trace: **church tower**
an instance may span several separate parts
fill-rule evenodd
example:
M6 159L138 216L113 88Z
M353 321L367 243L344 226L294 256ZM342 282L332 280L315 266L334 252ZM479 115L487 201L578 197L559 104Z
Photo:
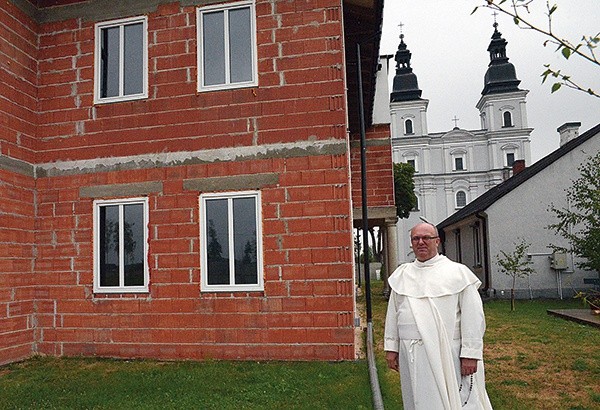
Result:
M525 97L529 91L519 89L520 80L516 76L516 71L506 54L506 48L507 42L497 28L498 24L494 22L494 30L488 50L490 57L490 62L484 78L484 87L482 91L482 96L476 106L480 110L481 127L490 131L513 127L520 128L527 128L527 119L525 105Z
M530 157L529 138L530 130L527 123L526 98L528 91L519 88L520 81L517 77L514 65L510 63L506 51L507 42L498 30L498 23L494 22L494 32L487 50L490 56L490 62L484 78L484 87L481 93L482 95L476 106L479 111L482 130L487 131L492 150L493 164L490 165L492 169L512 166L513 162L518 159L524 159L528 166L531 161Z
M393 80L393 86L390 98L391 130L393 136L406 137L419 137L427 135L427 127L426 114L429 101L421 98L421 91L418 86L417 76L414 74L410 64L411 54L404 42L404 35L401 33L399 46L395 55L396 67L396 73Z

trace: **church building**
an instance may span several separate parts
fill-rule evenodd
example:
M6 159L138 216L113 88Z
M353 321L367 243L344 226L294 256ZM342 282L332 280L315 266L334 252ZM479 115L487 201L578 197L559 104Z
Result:
M390 100L390 114L393 156L394 163L410 163L415 169L414 177L417 206L408 219L399 219L398 224L399 262L413 259L407 233L409 229L421 220L438 223L511 175L513 167L522 167L531 162L530 145L530 135L533 129L527 126L526 98L528 91L520 88L514 65L510 63L506 53L507 42L502 36L494 22L494 31L489 45L490 61L485 77L480 99L476 103L480 118L480 129L472 130L462 129L456 126L451 131L428 133L427 110L429 100L422 98L416 75L411 68L411 54L402 36L395 58L396 68Z

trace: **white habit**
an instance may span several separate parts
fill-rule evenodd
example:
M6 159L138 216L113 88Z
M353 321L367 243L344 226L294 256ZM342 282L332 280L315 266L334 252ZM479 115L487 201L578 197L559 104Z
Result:
M477 290L482 283L466 266L456 263L441 255L437 255L426 262L415 261L398 267L388 280L392 290L386 315L384 350L399 352L399 364L404 410L418 409L429 410L492 409L486 390L483 361L483 336L486 328L481 298ZM477 372L470 376L460 377L460 357L478 359Z

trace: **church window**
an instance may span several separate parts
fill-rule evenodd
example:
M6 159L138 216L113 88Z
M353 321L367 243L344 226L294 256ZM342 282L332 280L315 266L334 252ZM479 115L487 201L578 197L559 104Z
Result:
M505 111L503 114L503 127L513 127L512 115L510 111Z
M512 167L515 161L515 155L513 152L510 152L506 153L506 164L508 167Z
M483 113L481 115L481 125L483 130L486 130L487 128L487 124L486 115L487 114Z
M454 169L457 171L466 169L464 168L463 157L455 157L454 160Z
M405 135L413 134L414 133L413 126L413 121L410 119L406 119L405 122Z
M407 164L412 166L414 170L416 168L415 165L415 159L408 159L406 162Z
M466 204L466 193L463 191L458 191L456 194L456 208L461 208L465 206Z

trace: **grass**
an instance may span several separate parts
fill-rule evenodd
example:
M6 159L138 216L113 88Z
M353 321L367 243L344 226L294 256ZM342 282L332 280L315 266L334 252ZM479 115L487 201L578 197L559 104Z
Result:
M366 362L327 363L239 362L210 361L200 362L123 361L104 359L38 357L0 368L0 408L5 409L282 409L333 409L337 408L358 409L371 409L371 397Z
M131 361L103 359L36 357L23 362L0 367L0 409L300 409L371 409L372 403L367 365L364 360L338 363L232 362L221 361L183 362ZM485 304L488 329L485 340L485 352L487 388L495 410L512 409L600 409L600 330L547 315L546 309L581 307L577 301L518 301L514 312L510 311L510 301L492 301ZM372 285L373 323L377 363L385 409L402 409L398 374L386 368L382 346L383 324L387 303L382 295L382 283L376 280Z

